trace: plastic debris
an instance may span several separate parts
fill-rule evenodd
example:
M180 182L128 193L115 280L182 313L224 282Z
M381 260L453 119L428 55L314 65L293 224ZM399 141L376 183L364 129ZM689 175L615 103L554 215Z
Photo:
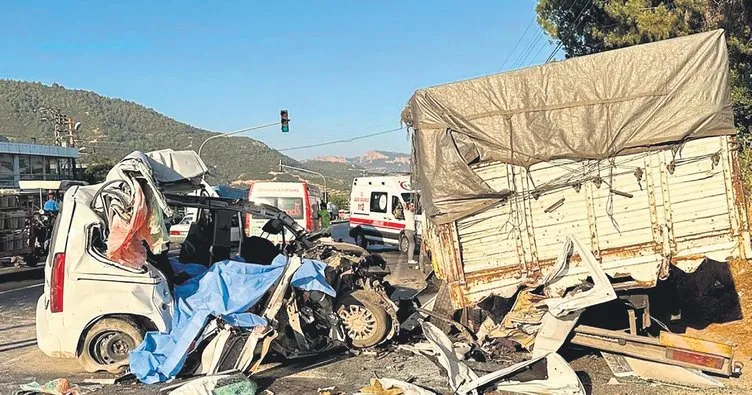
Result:
M44 384L37 383L36 381L28 384L20 385L21 390L15 394L19 395L38 393L56 395L80 395L81 392L78 386L72 383L67 378L60 378L48 382Z

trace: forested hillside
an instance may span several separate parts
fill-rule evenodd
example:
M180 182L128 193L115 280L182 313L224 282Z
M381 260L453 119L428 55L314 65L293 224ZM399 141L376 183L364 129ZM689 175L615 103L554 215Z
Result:
M83 148L81 161L87 163L116 162L128 153L136 149L147 151L166 148L197 150L202 141L214 133L179 122L148 108L133 102L105 97L90 91L66 89L59 85L46 86L40 83L0 80L0 136L5 136L14 141L29 142L33 137L40 143L53 143L52 125L43 121L40 113L34 111L41 107L56 108L82 123L76 146ZM230 137L231 143L214 140L204 148L202 156L211 169L215 182L272 178L271 172L278 170L278 164L281 159L287 164L302 167L307 167L260 142L246 137ZM333 180L332 184L340 188L350 183L346 180ZM316 177L304 176L316 183ZM342 170L335 169L335 173L346 173Z

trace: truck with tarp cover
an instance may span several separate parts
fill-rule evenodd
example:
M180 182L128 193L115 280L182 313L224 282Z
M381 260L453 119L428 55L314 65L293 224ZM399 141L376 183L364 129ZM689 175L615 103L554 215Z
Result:
M422 188L421 202L429 221L424 232L437 274L446 281L454 308L469 307L490 296L512 297L520 287L538 285L551 269L566 238L570 235L584 242L618 290L649 288L668 276L672 265L691 273L707 258L718 261L750 257L749 221L741 175L730 96L728 57L723 30L716 30L423 89L416 90L403 112L402 120L411 128L414 184ZM576 254L572 256L573 267L562 280L574 287L589 276Z

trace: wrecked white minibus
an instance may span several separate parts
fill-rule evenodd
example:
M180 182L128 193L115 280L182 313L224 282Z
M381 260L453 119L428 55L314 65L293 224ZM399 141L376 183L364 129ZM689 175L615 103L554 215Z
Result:
M87 371L117 371L131 360L131 369L142 382L165 381L181 373L205 374L228 365L250 369L255 348L244 343L264 342L262 357L269 349L287 358L301 357L348 345L367 348L393 337L398 329L396 307L386 293L392 289L383 279L388 274L383 259L353 245L343 245L305 231L293 218L276 208L239 199L222 199L202 180L207 168L194 151L163 150L144 154L136 151L114 167L103 184L73 187L67 190L53 233L49 257L46 263L44 293L38 301L36 325L38 346L47 356L78 358ZM173 207L195 208L199 214L177 256L170 256L164 219ZM281 246L259 236L242 237L237 255L231 255L231 219L248 214L269 219L264 234L275 237L282 232L289 236ZM140 356L134 366L133 351Z

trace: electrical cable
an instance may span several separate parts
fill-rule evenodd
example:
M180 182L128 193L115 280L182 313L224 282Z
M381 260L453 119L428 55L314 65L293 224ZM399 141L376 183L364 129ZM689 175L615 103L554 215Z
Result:
M346 143L356 141L362 139L373 137L405 130L405 126L393 129L357 136L351 138L319 143L307 145L290 147L276 150L280 152L296 150L316 147L329 145L333 144Z
M585 12L585 11L590 9L593 5L593 1L589 0L588 4L585 6L583 8L577 17L574 22L575 24L574 28L572 28L566 38L563 40L560 39L557 45L548 57L545 63L549 63L553 58L557 52L562 46L564 41L572 37L577 29L580 25L584 19L582 21L581 19Z
M528 24L525 30L515 44L513 48L509 53L502 64L501 69L503 70L508 61L514 53L517 48L522 40L523 40L532 25L535 21L535 18L532 18Z

